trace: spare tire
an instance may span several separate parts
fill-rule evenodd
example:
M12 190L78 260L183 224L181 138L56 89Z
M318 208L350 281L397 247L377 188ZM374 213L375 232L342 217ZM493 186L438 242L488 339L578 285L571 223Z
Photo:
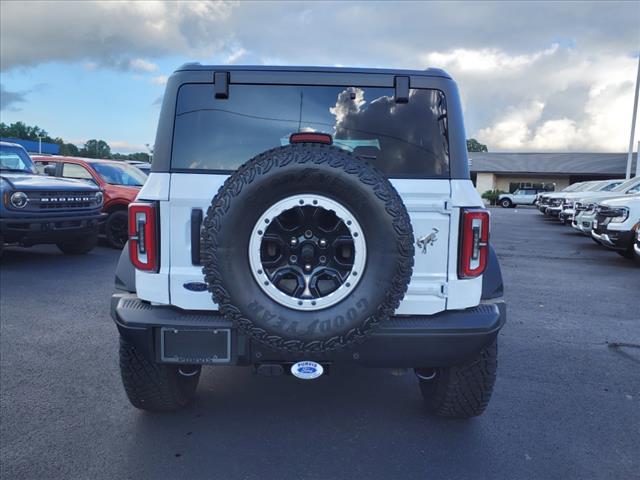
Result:
M393 314L405 294L412 272L414 253L412 228L405 206L391 183L375 169L352 153L327 145L304 143L272 149L251 159L227 179L214 198L203 223L202 236L202 252L203 270L208 288L223 314L250 337L275 350L293 353L325 352L340 349L364 338L383 320Z

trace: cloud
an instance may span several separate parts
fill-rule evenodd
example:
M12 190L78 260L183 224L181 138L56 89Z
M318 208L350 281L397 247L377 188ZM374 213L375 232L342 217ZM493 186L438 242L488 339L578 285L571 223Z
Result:
M248 52L245 49L241 47L236 47L227 57L225 63L228 64L234 64Z
M638 58L622 55L614 57L590 53L584 54L565 49L559 49L547 58L540 57L529 66L521 71L501 74L508 76L508 81L500 81L497 75L493 82L482 81L472 72L454 71L465 94L467 113L481 117L475 110L481 110L485 119L475 123L485 126L469 131L470 135L489 145L490 150L527 151L625 151L628 144L634 92L634 81L638 66Z
M143 72L153 72L159 69L157 65L144 59L140 58L135 58L128 61L128 68L132 70Z
M17 110L17 104L26 102L26 95L31 91L9 91L5 89L4 85L0 85L0 110Z
M156 85L164 85L167 83L168 77L167 75L160 75L153 77L150 79L151 83L155 84Z
M126 153L147 152L148 150L147 146L143 144L136 143L132 143L127 141L119 140L106 140L113 152L122 153Z
M26 90L14 91L7 90L3 84L0 84L0 110L19 111L18 104L27 102L27 96L32 93L42 91L47 89L48 85L44 83L39 83Z
M225 2L192 1L188 2L118 2L32 1L28 2L2 2L0 6L0 28L2 35L0 46L1 69L5 71L20 67L27 67L50 61L83 62L118 69L129 69L146 72L156 70L155 65L146 59L177 54L211 55L221 49L231 35L225 23L235 5Z
M491 150L566 149L621 151L626 150L639 43L637 4L633 2L399 2L318 2L314 3L193 1L189 2L0 2L0 69L11 74L48 62L73 62L89 70L105 68L132 72L160 85L164 75L159 75L161 60L176 59L176 63L194 60L206 63L291 64L338 65L421 69L430 66L446 68L458 82L462 96L468 135L485 140Z
M424 55L423 57L427 65L436 65L441 68L453 70L460 72L470 72L486 74L502 74L514 70L522 69L530 66L542 57L552 55L558 50L559 44L554 44L547 49L529 54L510 55L502 50L496 49L483 49L479 50L467 49L456 49L450 52L444 53L434 52Z

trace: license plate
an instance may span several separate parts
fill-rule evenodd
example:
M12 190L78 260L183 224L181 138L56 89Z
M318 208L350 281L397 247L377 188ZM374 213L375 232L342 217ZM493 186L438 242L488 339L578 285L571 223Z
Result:
M161 328L161 359L165 362L187 364L229 363L230 359L230 341L231 337L229 329L185 329Z
M593 228L594 230L597 229L598 225L598 221L596 220L594 220L593 223Z

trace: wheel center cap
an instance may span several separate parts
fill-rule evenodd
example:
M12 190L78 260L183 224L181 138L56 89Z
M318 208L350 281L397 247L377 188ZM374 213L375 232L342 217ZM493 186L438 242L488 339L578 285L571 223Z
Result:
M308 263L314 260L315 254L315 249L312 245L307 243L302 247L301 252L301 256L304 263Z

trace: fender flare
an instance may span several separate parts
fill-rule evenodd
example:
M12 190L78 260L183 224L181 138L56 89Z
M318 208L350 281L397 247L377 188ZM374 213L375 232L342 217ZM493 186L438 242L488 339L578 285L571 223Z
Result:
M484 300L502 297L504 292L503 282L501 270L497 255L492 245L490 243L487 266L483 274L481 299Z
M129 253L128 240L123 248L116 268L115 279L115 285L116 289L132 293L136 293L135 274L135 268L130 260Z

